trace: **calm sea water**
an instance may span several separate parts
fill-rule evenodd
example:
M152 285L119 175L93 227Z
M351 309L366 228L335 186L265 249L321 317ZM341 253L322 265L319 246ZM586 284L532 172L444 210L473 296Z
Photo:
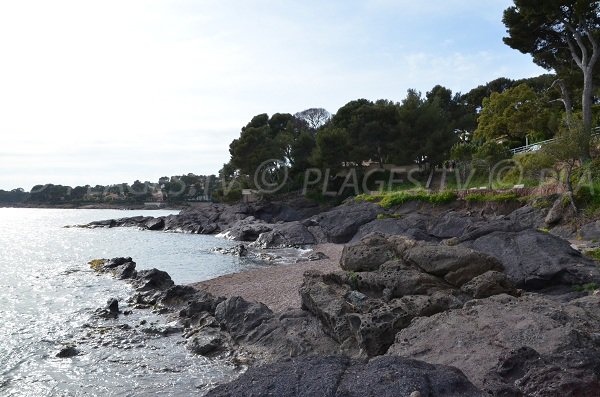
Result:
M139 331L143 323L157 325L169 321L146 310L135 310L134 314L100 324L94 323L92 315L94 310L105 305L108 298L117 297L122 302L133 293L127 284L93 272L86 263L92 259L130 256L136 261L138 269L155 267L167 271L177 284L199 281L261 265L234 257L211 252L211 248L232 246L230 241L208 236L142 231L132 228L96 229L62 228L66 225L83 224L96 220L141 215L167 215L168 211L68 210L48 209L0 209L0 396L139 396L148 395L181 396L205 391L210 385L233 377L236 372L229 364L192 355L187 352L179 334L168 337L153 337ZM65 344L75 344L82 354L73 358L59 359L54 356ZM131 327L129 331L118 331L125 323Z

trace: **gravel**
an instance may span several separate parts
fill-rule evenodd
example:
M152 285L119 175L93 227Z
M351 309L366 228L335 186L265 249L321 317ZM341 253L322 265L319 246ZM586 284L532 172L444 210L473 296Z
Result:
M196 288L206 290L214 295L227 297L238 296L250 301L262 302L276 312L291 308L301 308L300 297L298 291L302 283L304 272L310 270L318 270L325 273L340 270L339 263L343 245L339 244L322 244L314 247L315 252L319 251L325 253L329 259L274 267L270 267L222 276L198 283L190 284Z

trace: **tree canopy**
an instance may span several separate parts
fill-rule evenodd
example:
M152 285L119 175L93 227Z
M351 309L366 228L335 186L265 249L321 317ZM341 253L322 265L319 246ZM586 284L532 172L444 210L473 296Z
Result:
M554 70L562 80L572 80L576 69L579 69L583 81L581 88L583 127L587 137L580 148L581 158L585 160L589 158L592 111L594 88L594 72L598 71L598 59L600 55L600 2L585 0L514 0L515 5L505 10L503 21L507 28L508 36L504 38L504 42L511 47L527 54L531 54L535 63L549 70ZM561 88L568 116L570 115L571 95L565 83Z

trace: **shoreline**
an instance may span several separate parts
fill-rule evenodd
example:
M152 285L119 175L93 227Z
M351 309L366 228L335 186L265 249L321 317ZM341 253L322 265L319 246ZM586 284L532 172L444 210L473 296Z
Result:
M301 262L294 264L260 268L221 276L208 280L189 284L190 286L217 296L231 297L238 296L250 301L263 303L276 313L288 309L301 309L301 300L298 291L304 279L304 272L311 270L318 270L324 273L334 272L340 270L339 264L344 244L325 243L313 246L313 252L322 252L329 258L316 261Z
M62 205L26 204L14 204L4 203L0 204L0 208L32 209L95 209L118 210L128 211L143 210L153 211L155 210L180 211L187 207L161 207L161 208L153 206L121 205L99 204L92 204L79 206L66 204Z

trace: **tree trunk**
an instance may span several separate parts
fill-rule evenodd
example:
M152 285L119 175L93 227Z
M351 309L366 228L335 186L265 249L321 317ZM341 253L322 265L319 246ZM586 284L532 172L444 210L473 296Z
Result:
M593 65L589 65L584 72L584 85L582 97L583 129L581 139L581 151L580 158L582 163L584 163L591 159L590 150L590 145L592 129L592 113L593 91Z
M568 88L564 80L560 79L555 81L556 84L558 84L561 91L561 97L565 108L567 123L570 129L572 125L573 113L573 107L570 93Z

